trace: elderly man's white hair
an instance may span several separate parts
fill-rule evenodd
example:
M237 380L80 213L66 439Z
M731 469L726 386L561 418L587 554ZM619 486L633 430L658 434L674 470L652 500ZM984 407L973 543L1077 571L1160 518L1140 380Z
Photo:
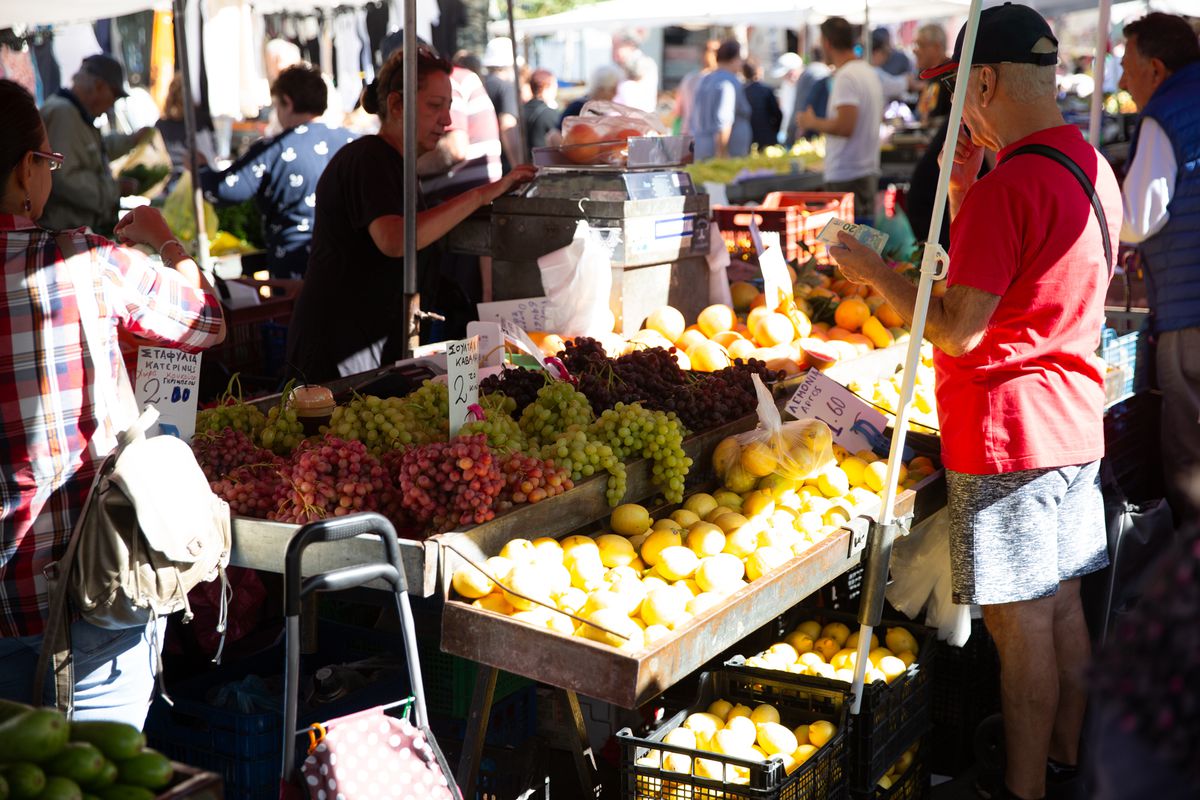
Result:
M1056 70L1054 65L1045 66L1030 64L1004 63L1000 65L999 81L1007 95L1015 102L1021 104L1034 104L1057 98ZM1033 52L1038 53L1056 52L1056 45L1048 39L1042 38L1034 45Z

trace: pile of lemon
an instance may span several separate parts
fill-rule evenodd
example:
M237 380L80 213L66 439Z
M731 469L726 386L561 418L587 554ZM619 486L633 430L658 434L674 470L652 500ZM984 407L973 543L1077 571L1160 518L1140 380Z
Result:
M859 632L851 632L844 623L832 622L823 626L817 620L806 620L799 625L780 642L745 660L745 666L805 675L811 675L850 683L853 679L859 641ZM917 661L919 645L912 633L903 627L891 627L886 630L884 644L881 648L877 635L872 634L868 659L870 663L865 672L867 682L883 681L889 684L906 672L908 667Z
M769 704L762 704L752 709L746 705L721 699L710 704L706 711L689 714L681 726L667 732L662 741L669 745L760 762L777 755L783 760L786 772L790 775L836 735L837 727L828 720L818 720L790 728L782 723L778 709ZM749 784L750 768L663 750L651 750L635 762L639 766L742 785ZM659 791L659 780L639 776L638 793Z

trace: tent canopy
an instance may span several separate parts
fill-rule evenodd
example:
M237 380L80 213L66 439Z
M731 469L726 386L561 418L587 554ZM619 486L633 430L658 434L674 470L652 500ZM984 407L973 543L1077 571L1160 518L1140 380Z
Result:
M170 10L171 0L43 0L20 2L0 2L0 28L14 27L23 25L36 26L90 21L115 17L147 10Z

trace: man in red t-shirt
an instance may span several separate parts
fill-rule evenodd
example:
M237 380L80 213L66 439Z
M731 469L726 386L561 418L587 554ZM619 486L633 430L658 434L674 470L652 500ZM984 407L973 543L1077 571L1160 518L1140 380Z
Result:
M1104 319L1104 297L1111 274L1110 242L1116 242L1121 220L1121 196L1113 171L1073 126L1065 125L1055 100L1057 42L1045 21L1029 7L1009 3L983 11L964 109L965 130L958 137L951 176L952 252L946 295L930 301L926 334L936 347L937 396L947 474L954 601L979 604L1000 653L1007 760L1005 775L979 788L986 797L1035 799L1075 777L1086 696L1084 672L1091 650L1079 596L1080 577L1107 565L1106 535L1097 465L1103 454L1103 370L1095 355ZM874 285L901 314L911 319L917 289L870 250L842 233L842 247L831 249L849 280ZM964 39L960 31L953 61L923 73L922 78L954 78ZM998 168L976 181L985 148L998 152Z

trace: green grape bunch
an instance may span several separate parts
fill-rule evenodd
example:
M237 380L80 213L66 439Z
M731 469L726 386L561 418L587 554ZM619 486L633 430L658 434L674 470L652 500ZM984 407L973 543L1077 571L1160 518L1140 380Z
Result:
M606 496L611 507L619 505L626 492L626 466L609 445L591 438L585 430L579 427L562 433L551 442L542 446L538 454L542 460L552 461L561 468L569 472L574 483L604 472L608 473Z
M515 401L501 394L493 394L480 396L480 406L486 411L482 420L470 420L461 427L459 436L485 435L490 448L499 453L514 453L523 451L529 446L526 438L518 423L509 415L510 407L515 407Z
M555 381L548 384L538 391L536 400L525 408L519 420L520 427L531 444L542 445L553 442L563 433L590 425L595 418L588 398L567 381Z
M603 412L588 430L592 440L606 443L621 460L637 457L650 459L652 463L652 483L662 491L668 502L682 503L685 480L692 463L683 448L686 430L675 413L648 409L637 403L629 404L618 402L614 407Z
M259 436L262 447L280 455L286 456L291 454L305 437L303 425L299 420L295 409L291 407L291 399L295 381L291 380L284 388L279 403L268 411L265 424Z
M196 416L196 433L220 433L227 429L244 433L257 443L259 439L259 435L266 423L266 419L258 407L244 403L238 372L231 377L226 389L215 407L199 411Z

